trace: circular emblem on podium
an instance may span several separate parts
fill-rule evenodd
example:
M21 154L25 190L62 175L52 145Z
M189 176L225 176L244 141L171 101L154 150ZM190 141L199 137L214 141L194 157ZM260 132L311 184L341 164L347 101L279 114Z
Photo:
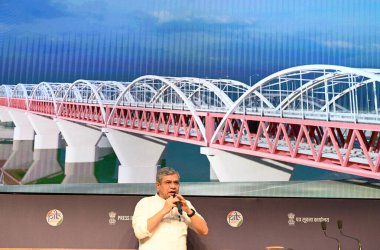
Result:
M240 227L243 223L243 218L242 214L238 211L232 211L228 213L227 218L227 223L232 227Z
M47 212L46 219L47 223L51 226L58 226L62 224L63 220L63 215L61 211L56 209L54 209Z

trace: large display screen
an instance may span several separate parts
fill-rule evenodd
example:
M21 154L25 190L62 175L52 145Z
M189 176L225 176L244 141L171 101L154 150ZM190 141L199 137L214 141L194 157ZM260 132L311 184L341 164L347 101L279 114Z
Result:
M141 124L151 121L147 116L167 120L167 130L156 136L153 128L145 134L130 130L122 132L150 138L148 142L159 139L157 152L134 137L122 145L134 152L126 157L137 158L133 163L149 162L151 168L158 166L170 166L178 169L184 182L238 182L276 181L359 180L373 188L378 179L380 137L378 132L380 84L378 76L380 65L379 19L380 1L328 0L305 1L297 0L172 1L160 0L121 1L117 0L89 1L18 0L20 1L0 1L0 98L41 100L50 93L48 85L54 90L54 100L89 104L97 94L102 101L116 93L101 91L104 86L125 86L124 98L111 97L120 107L132 99L141 107L143 101L154 93L163 93L151 99L152 106L144 106L141 111L104 111L105 115L111 115L114 119L108 127L121 125L116 121L136 112ZM34 127L30 137L22 137L23 133L15 131L25 123L12 115L9 120L1 113L0 163L3 184L115 183L119 182L130 183L129 175L122 176L126 163L123 147L109 146L107 139L113 144L109 136L80 132L72 137L82 142L97 137L93 160L81 160L90 150L72 146L75 140L66 136L63 121L59 126L55 146L47 145L48 137L37 143L42 132ZM76 112L83 112L88 121L103 111L91 108L93 103L87 106L55 106L55 112L62 112L79 107ZM157 103L161 99L162 108L171 101L171 110L177 110L175 105L186 99L190 100L179 114L159 113ZM183 135L169 136L171 126L186 127ZM210 131L207 127L207 113L213 113L215 125ZM238 116L222 120L224 114L238 102L233 112ZM70 131L80 131L77 118L72 116L75 125L67 125ZM101 127L92 121L84 126L102 132ZM210 159L221 151L229 153L216 161ZM289 120L262 120L266 115ZM307 118L321 123L302 124ZM31 110L36 104L31 102L23 108ZM255 120L239 116L248 112ZM34 120L29 127L46 122ZM246 90L251 90L251 94L241 99ZM340 168L335 171L330 166L334 164L347 170ZM187 112L198 113L193 120ZM51 112L47 117L52 120L57 116ZM210 136L214 128L218 133L214 137ZM115 133L113 141L122 137ZM263 81L259 88L250 88ZM359 124L369 124L364 130ZM288 80L296 76L298 82ZM291 67L297 71L285 71ZM199 125L206 124L204 131ZM308 82L301 80L310 76ZM2 109L9 104L0 104ZM222 94L214 89L222 89ZM135 87L128 89L133 82Z

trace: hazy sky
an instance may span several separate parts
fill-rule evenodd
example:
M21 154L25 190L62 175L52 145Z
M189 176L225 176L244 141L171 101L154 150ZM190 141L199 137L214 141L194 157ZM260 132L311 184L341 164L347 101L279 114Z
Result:
M0 78L1 82L53 80L58 81L66 80L70 81L79 78L126 80L145 74L211 77L229 77L247 82L250 77L262 78L269 74L285 68L299 65L320 63L359 67L380 68L380 1L372 0L316 0L312 1L296 0L200 0L191 1L167 0L64 0L26 0L8 1L0 0L0 69L3 74Z

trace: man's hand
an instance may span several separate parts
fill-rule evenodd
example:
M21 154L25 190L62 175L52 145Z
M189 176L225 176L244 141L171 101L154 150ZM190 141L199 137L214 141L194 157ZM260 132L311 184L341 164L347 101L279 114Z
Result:
M188 206L186 201L184 197L182 195L178 194L177 193L176 198L178 198L178 202L179 200L182 204L182 209L185 213L190 214L192 211Z
M175 197L171 196L170 197L166 199L164 206L162 209L162 211L165 215L169 213L172 209L172 208L176 206L176 202L180 201L180 198L176 195Z
M208 227L206 221L201 217L196 214L190 218L192 227L192 229L199 234L204 236L208 234ZM192 214L193 211L191 210L187 204L187 203L183 196L179 194L176 195L176 196L182 204L182 209L187 215Z
M176 196L177 197L170 196L170 197L166 199L164 205L160 211L155 214L155 215L148 219L148 230L149 232L153 232L154 230L158 225L161 222L162 218L172 210L172 208L176 206L176 202L180 201L180 198Z

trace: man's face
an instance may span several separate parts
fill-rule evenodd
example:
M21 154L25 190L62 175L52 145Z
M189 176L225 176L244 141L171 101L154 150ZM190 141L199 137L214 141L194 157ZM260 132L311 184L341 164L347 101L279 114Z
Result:
M167 175L162 177L161 184L160 182L156 182L156 186L158 193L158 194L161 198L166 199L173 195L178 193L180 184L178 175L176 174L172 174L174 175Z

